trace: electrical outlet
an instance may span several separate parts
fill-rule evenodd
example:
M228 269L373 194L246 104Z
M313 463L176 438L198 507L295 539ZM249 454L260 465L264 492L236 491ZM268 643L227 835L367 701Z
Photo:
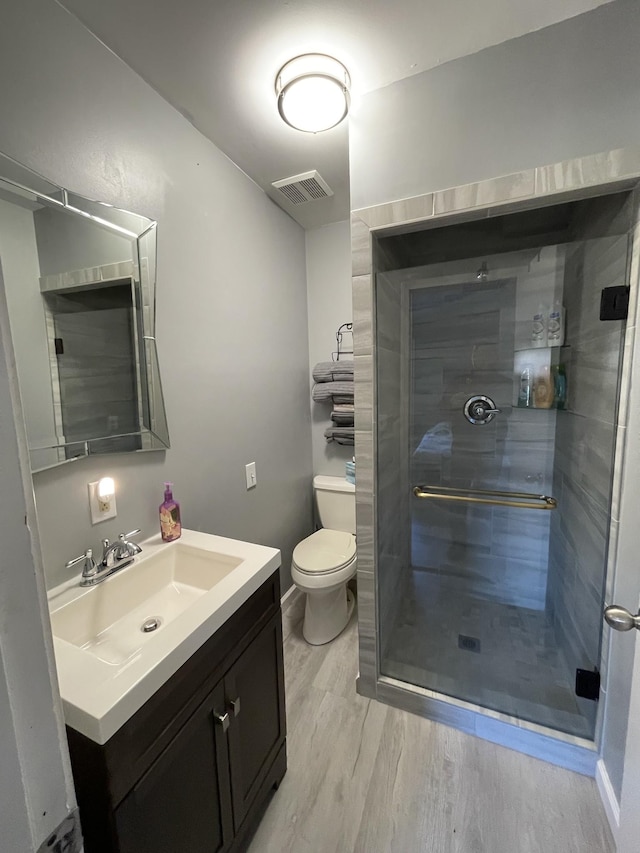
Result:
M117 513L115 492L105 497L100 497L99 492L99 481L88 483L89 503L92 524L94 525L103 521L116 517Z
M246 486L247 490L253 488L257 485L256 464L255 462L251 462L245 466L246 478Z

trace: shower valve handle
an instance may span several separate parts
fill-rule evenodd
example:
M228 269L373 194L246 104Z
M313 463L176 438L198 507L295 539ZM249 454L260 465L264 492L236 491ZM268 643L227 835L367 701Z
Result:
M478 425L486 424L490 422L496 414L500 414L501 410L490 397L483 395L474 395L467 400L463 408L463 413L465 417L471 424Z

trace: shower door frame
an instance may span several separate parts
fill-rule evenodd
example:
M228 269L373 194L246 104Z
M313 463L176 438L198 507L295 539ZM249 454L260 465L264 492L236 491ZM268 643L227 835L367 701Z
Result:
M357 473L356 496L358 552L359 694L369 697L590 776L596 775L606 702L599 703L594 741L583 739L382 675L378 620L377 471L375 270L393 261L375 238L455 224L478 217L510 213L619 192L633 192L634 216L628 268L631 290L627 328L635 328L638 318L638 291L640 276L640 146L583 157L511 175L354 211L351 218L355 383L355 444ZM617 421L617 437L613 465L612 508L620 505L632 361L640 369L640 344L633 335L626 339L620 369L620 402ZM605 604L610 604L615 579L618 523L612 512L606 571ZM603 631L601 656L602 696L606 696L611 633Z

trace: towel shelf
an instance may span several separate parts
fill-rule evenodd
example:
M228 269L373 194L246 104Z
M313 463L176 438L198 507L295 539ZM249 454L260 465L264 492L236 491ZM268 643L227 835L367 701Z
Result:
M337 350L331 353L333 361L339 361L341 356L346 355L353 355L353 338L351 338L351 349L345 349L344 334L345 332L353 335L353 322L343 323L337 330L336 334Z

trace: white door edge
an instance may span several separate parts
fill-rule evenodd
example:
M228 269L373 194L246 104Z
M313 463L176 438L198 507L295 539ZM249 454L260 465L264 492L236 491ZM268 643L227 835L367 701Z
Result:
M620 822L620 806L607 771L606 766L603 760L599 759L596 766L595 780L598 788L599 793L614 840L617 844L617 838Z

